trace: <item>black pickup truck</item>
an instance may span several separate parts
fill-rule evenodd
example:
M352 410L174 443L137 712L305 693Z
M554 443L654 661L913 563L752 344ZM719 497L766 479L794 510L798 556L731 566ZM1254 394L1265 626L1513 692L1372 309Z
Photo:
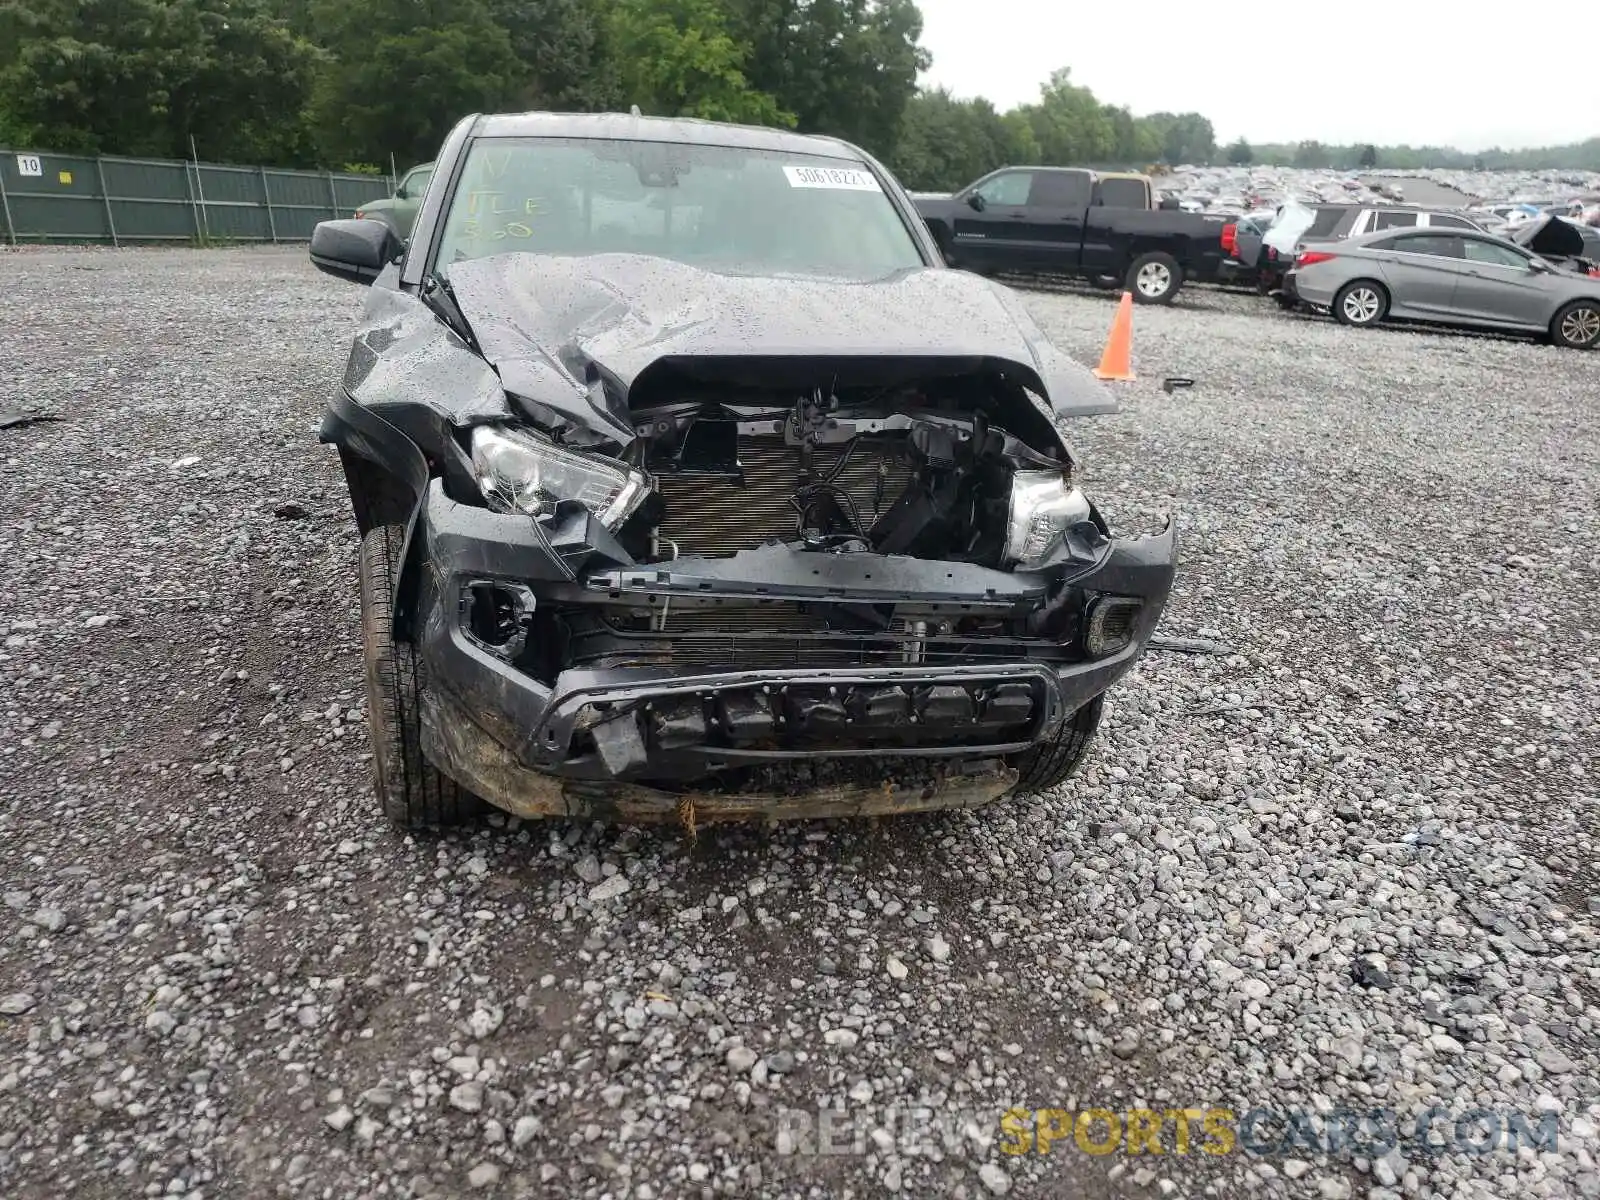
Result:
M1156 206L1148 181L1126 176L1102 176L1083 168L1005 167L987 175L950 196L915 193L912 200L951 265L983 274L1002 272L1086 277L1101 287L1125 287L1141 303L1163 304L1172 301L1186 280L1205 281L1216 277L1226 257L1227 219Z

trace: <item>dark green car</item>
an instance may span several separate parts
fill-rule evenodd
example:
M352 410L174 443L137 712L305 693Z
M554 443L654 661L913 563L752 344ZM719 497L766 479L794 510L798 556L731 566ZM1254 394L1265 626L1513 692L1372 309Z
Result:
M402 177L392 197L373 201L363 206L353 214L358 219L368 219L380 221L388 225L402 242L409 239L419 207L433 173L434 163L428 162L414 167Z

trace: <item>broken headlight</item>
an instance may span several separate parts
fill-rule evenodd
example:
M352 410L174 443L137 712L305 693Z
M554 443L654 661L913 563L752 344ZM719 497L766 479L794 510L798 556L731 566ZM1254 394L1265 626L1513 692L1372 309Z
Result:
M567 450L529 430L484 425L472 430L471 455L474 477L489 507L498 512L521 513L540 519L552 516L561 501L577 501L590 511L610 530L619 527L651 491L646 475L621 465Z
M1065 474L1059 471L1018 471L1013 475L1004 556L1006 563L1024 569L1039 568L1055 552L1075 526L1092 520L1090 504L1080 489L1071 486Z

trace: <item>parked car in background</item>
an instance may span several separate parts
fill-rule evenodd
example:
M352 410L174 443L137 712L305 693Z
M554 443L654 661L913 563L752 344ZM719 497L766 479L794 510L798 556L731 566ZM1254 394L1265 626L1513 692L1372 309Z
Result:
M1308 243L1284 279L1283 294L1293 301L1327 309L1346 326L1369 327L1391 318L1542 335L1562 346L1588 350L1600 342L1600 280L1561 270L1523 247L1489 235L1440 229L1383 231L1346 240Z
M322 222L311 237L311 261L334 276L372 284L343 379L330 398L322 439L338 446L360 534L359 591L377 801L403 826L447 823L485 800L519 815L674 821L884 814L975 805L1060 783L1088 750L1105 693L1143 654L1174 580L1175 532L1121 538L1077 486L1061 419L1117 409L1105 386L1050 343L1010 288L949 267L896 180L864 152L837 139L700 121L600 114L529 113L465 118L449 135L408 245L370 219Z
M1090 170L1046 167L1005 167L981 178L951 196L914 195L912 200L949 264L983 274L1000 272L1087 277L1103 286L1125 286L1140 303L1169 303L1187 280L1214 280L1225 257L1222 241L1226 218L1159 207L1148 177L1121 175L1103 177Z
M423 197L433 174L434 163L428 162L414 167L401 178L392 197L370 202L354 213L355 218L379 221L388 226L399 240L404 241L409 238Z
M1428 229L1439 228L1483 232L1479 225L1464 213L1445 210L1405 206L1350 206L1323 236L1331 239L1354 238L1388 229L1411 228Z
M1279 207L1268 217L1247 216L1239 220L1233 239L1232 256L1228 264L1234 282L1252 284L1264 295L1281 286L1282 277L1292 264L1296 246L1306 239L1320 239L1330 236L1334 227L1345 217L1351 206L1338 204L1305 205L1299 202L1290 202Z

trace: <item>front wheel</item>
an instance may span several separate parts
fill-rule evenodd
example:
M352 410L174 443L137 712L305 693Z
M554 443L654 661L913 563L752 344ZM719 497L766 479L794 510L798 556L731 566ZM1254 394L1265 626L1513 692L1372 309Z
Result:
M1177 294L1183 283L1183 269L1174 257L1164 252L1152 252L1140 256L1132 263L1127 276L1127 290L1131 292L1137 302L1144 304L1169 304Z
M1020 774L1015 793L1026 794L1047 791L1070 777L1085 756L1098 728L1104 705L1104 693L1096 696L1067 719L1052 740L1040 743L1010 760Z
M1389 303L1387 295L1382 286L1370 280L1357 280L1345 285L1335 296L1332 310L1337 320L1346 325L1356 327L1367 327L1379 323L1387 313Z
M1552 338L1556 344L1575 349L1591 349L1600 343L1600 301L1580 300L1567 305L1558 312L1552 323L1551 330Z
M392 823L408 830L457 824L481 810L481 801L426 761L421 748L420 699L423 688L421 659L414 644L394 641L392 634L394 581L399 572L406 526L396 524L374 526L361 541L358 569L369 726L372 741L374 785L380 808Z

